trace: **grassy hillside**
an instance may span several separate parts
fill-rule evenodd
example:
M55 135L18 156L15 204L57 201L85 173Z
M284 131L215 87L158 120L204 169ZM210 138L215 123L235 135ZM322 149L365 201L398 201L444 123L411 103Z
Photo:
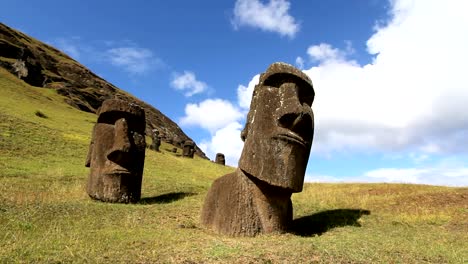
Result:
M199 158L185 159L167 151L171 146L163 144L161 154L147 150L143 182L142 201L136 205L107 204L90 200L84 192L88 170L84 164L95 115L79 111L63 102L63 98L53 90L32 87L0 68L0 263L56 263L60 262L95 263L291 263L466 263L468 259L466 244L468 240L468 188L457 188L411 185L383 184L306 184L303 192L293 195L296 234L264 235L253 238L232 238L218 235L201 227L199 223L199 213L207 190L214 179L233 170Z

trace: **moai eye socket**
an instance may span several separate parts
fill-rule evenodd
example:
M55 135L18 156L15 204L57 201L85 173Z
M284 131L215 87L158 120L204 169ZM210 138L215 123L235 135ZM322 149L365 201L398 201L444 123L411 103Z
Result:
M275 87L278 88L285 83L295 83L298 88L298 96L302 105L304 103L311 107L314 99L315 94L311 84L302 78L296 75L289 73L276 73L278 74L273 74L269 76L265 81L264 79L264 85L271 87Z

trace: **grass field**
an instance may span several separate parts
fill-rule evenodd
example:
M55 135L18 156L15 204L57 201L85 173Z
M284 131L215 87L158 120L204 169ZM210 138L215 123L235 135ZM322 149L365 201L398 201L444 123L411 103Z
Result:
M306 184L302 193L293 195L295 229L292 233L280 235L263 235L253 238L234 238L218 235L200 226L199 216L205 193L215 178L235 170L199 158L191 159L182 158L168 151L173 147L163 143L160 154L147 149L141 203L130 205L101 203L90 200L85 191L88 170L84 164L95 115L79 111L65 104L62 97L48 89L31 87L0 68L0 263L248 263L468 263L468 188L455 188L431 186L395 184Z

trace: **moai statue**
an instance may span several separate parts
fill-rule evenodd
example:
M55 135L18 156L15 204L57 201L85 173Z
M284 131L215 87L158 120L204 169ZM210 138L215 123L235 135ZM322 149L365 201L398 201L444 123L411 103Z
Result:
M185 157L192 158L194 157L195 149L194 150L195 145L193 141L187 140L186 142L185 140L183 147L183 151L182 156Z
M215 163L223 165L225 165L225 158L224 154L220 153L218 153L216 154Z
M172 145L173 143L173 138L168 136L167 138L166 136L166 141L167 143Z
M177 148L175 147L173 147L172 151L173 153L177 153Z
M90 167L90 173L87 185L87 192L91 198L107 202L117 202L122 203L135 202L139 200L141 195L141 188L145 154L145 114L144 110L135 104L120 100L114 99L110 99L103 102L98 114L97 122L94 127L91 141L86 162L86 167Z
M153 129L152 132L152 146L151 144L150 149L152 149L158 152L160 151L161 139L159 135L159 131L157 129Z
M223 234L234 236L254 236L260 233L281 233L286 232L292 223L293 211L291 197L292 193L302 191L304 178L313 138L314 124L314 119L311 107L315 95L311 80L301 71L288 64L282 63L274 63L261 75L259 83L255 86L246 124L241 134L241 138L245 143L236 171L215 180L207 194L201 214L201 223L205 226Z

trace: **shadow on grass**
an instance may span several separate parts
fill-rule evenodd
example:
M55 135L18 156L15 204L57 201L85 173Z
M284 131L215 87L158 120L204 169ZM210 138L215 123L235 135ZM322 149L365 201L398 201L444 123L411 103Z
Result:
M186 192L173 192L165 194L164 194L152 197L145 197L140 199L139 204L162 204L169 203L191 196L195 195L198 193Z
M337 209L335 210L329 210L316 213L311 215L298 218L293 220L292 228L291 229L291 233L301 236L309 236L320 235L335 227L350 226L361 226L358 221L362 215L370 215L370 210L354 209Z

